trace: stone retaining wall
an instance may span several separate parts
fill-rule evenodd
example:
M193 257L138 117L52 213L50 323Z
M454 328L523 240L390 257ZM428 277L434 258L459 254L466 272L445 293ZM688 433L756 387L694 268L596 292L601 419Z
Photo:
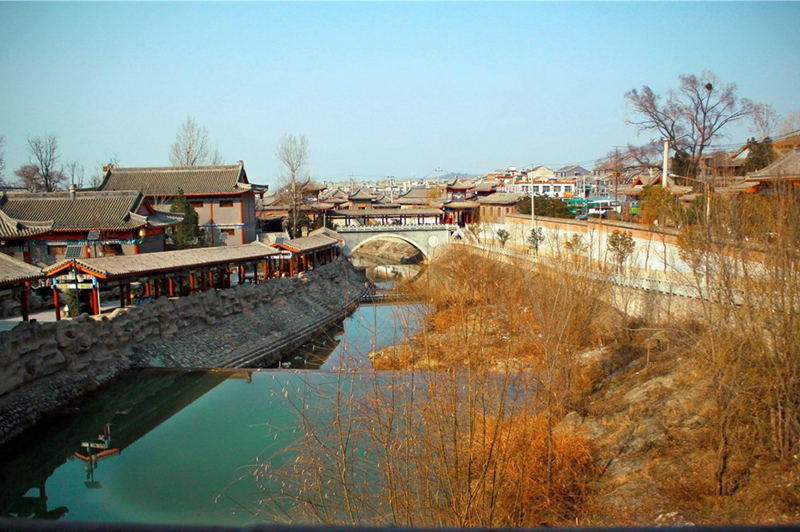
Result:
M310 334L333 323L342 317L344 309L353 307L366 289L366 278L355 270L344 258L294 278L275 279L256 285L242 285L226 290L216 290L177 299L162 298L144 305L115 310L111 314L95 317L84 315L74 319L57 322L23 322L11 331L0 332L0 444L36 421L42 413L79 396L88 388L94 387L131 367L161 366L165 367L208 368L240 366L258 357L278 362L281 349L302 344Z

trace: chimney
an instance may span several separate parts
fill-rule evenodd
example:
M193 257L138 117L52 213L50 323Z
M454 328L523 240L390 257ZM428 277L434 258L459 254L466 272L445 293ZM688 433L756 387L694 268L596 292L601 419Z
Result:
M70 199L73 199L73 201L76 197L76 190L77 190L75 185L74 183L70 185L69 189Z

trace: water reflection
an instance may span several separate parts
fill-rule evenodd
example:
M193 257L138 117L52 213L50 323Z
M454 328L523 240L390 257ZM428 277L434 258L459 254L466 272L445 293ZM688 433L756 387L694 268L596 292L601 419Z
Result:
M0 515L59 518L69 511L63 506L48 511L45 485L54 472L67 462L80 461L87 475L83 489L102 487L95 477L100 461L115 456L163 422L225 380L226 376L210 373L189 373L166 370L137 370L123 375L102 392L87 395L81 403L53 413L40 423L0 448ZM35 497L29 496L32 487L39 491ZM111 436L113 430L113 449Z
M198 372L157 369L131 371L77 403L52 414L37 425L0 448L0 516L100 521L238 525L254 522L253 514L239 506L239 501L252 499L255 484L235 481L246 474L246 464L280 446L287 446L295 439L296 415L304 401L314 401L315 394L336 385L337 372L241 371L218 371ZM362 306L339 327L335 327L288 359L302 368L349 369L369 365L368 352L397 341L406 333L408 323L417 323L396 310L407 305ZM299 402L286 402L287 395L298 398ZM277 433L275 427L287 427Z

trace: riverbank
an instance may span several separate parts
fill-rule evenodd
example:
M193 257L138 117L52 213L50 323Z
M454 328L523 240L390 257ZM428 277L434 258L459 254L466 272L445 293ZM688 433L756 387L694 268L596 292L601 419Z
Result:
M281 278L257 285L244 285L222 291L213 291L173 300L163 297L149 304L119 310L96 319L87 315L54 323L23 323L11 331L0 332L0 345L5 346L0 357L0 442L4 443L38 421L44 413L64 405L133 367L164 367L197 368L242 367L255 360L261 360L263 365L278 364L283 351L302 344L318 331L334 323L355 307L368 286L366 278L342 258L295 278Z
M540 409L547 409L553 449L528 459L546 471L570 471L558 456L579 438L589 444L592 464L572 477L568 512L551 513L547 506L530 526L579 524L589 526L724 524L784 524L800 522L800 471L797 455L784 459L775 456L766 423L758 425L758 415L765 419L763 397L750 391L762 388L769 374L758 366L758 355L745 364L749 352L759 354L748 341L720 334L720 321L703 321L701 312L690 318L669 316L648 320L626 314L606 302L612 300L609 285L583 277L573 263L562 263L559 268L539 268L522 263L506 263L476 254L453 255L416 288L432 306L424 331L404 345L388 347L370 354L376 369L460 371L470 367L470 375L490 374L495 378L527 382L548 375L529 394L540 394ZM508 427L518 426L525 417L493 412L488 416ZM531 490L537 480L534 472L520 484ZM545 498L558 508L560 493L553 491ZM532 438L520 448L533 449L537 438ZM716 307L709 303L705 308L710 314ZM557 439L566 432L572 440Z

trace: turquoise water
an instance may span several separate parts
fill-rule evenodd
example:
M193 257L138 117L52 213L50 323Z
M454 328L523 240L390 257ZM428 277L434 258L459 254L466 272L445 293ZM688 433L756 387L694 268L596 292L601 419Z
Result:
M185 372L166 370L144 370L128 373L74 407L41 423L0 449L0 515L92 521L237 525L259 522L250 512L258 506L259 485L251 479L250 467L265 456L272 456L297 438L296 419L306 406L336 388L338 378L347 380L344 388L354 393L371 378L369 372L349 371L369 365L368 351L396 342L415 321L406 317L408 305L363 306L344 321L342 331L331 330L325 342L309 348L323 370L346 368L347 372L282 370Z

